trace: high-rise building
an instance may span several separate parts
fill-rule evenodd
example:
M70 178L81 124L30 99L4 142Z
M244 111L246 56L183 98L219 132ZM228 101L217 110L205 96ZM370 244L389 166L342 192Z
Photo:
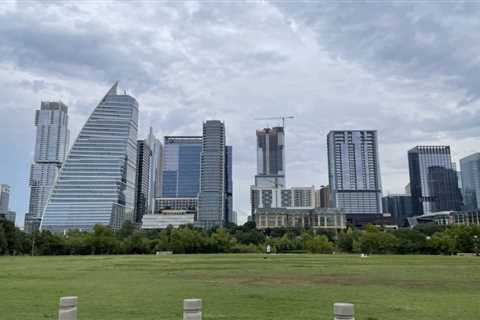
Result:
M203 129L201 160L200 187L197 224L205 228L217 226L221 226L225 224L225 171L225 128L223 123L218 120L210 120L203 123Z
M390 213L394 223L399 226L407 226L407 218L412 216L413 214L411 196L406 194L392 194L382 198L383 213Z
M162 190L159 195L155 191L155 198L153 210L150 215L145 215L141 228L148 229L159 229L164 228L169 225L176 226L187 224L193 224L197 215L200 174L200 164L202 145L202 136L166 136L164 139L164 146L161 152L161 159L158 165L160 165L161 186L157 187L160 183L155 183L155 190Z
M96 107L81 130L64 163L53 188L43 215L40 229L60 232L69 229L91 230L96 224L107 225L115 229L120 228L124 221L134 221L134 209L137 143L138 105L137 101L129 95L117 93L117 84L116 82Z
M145 140L137 140L137 166L136 179L135 202L135 222L139 224L142 222L142 217L148 213L149 202L150 176L150 167L152 160L152 152L147 141Z
M379 162L378 157L378 142L377 131L361 130L354 130L352 131L330 131L327 137L328 153L329 185L331 189L332 203L333 207L343 209L348 218L349 214L363 215L364 214L377 214L382 212L382 207L381 203L382 193Z
M331 207L330 202L330 196L331 192L329 186L321 186L320 189L316 190L315 193L315 207L318 208L327 208Z
M5 184L0 184L0 213L7 212L9 207L10 191L10 186Z
M61 167L68 153L69 141L68 118L68 107L61 102L42 102L40 110L36 110L35 118L36 134L36 138L34 158L34 162L31 166L29 183L30 189L29 211L25 220L25 230L33 230L32 226L27 226L28 222L38 226L38 221L41 217L49 196Z
M462 180L462 186L463 198L465 210L469 210L480 209L480 153L475 153L460 160L460 164Z
M232 217L233 213L233 172L232 163L233 151L232 146L226 146L225 149L225 221L228 223L233 223Z
M16 213L15 211L11 211L9 210L10 190L10 186L5 184L0 184L0 217L5 219L15 224L16 217Z
M153 213L155 209L155 198L161 197L162 189L162 176L163 146L161 142L157 139L153 133L153 129L151 127L147 140L148 145L152 151L152 155L150 165L150 172L149 199L149 213Z
M257 174L255 177L255 186L259 187L276 188L281 188L285 187L285 144L284 127L275 127L273 128L265 128L256 131L257 141Z
M202 136L166 136L164 140L164 147L162 177L162 197L167 198L197 198L199 193L200 169L200 162L202 146Z
M421 215L433 212L453 210L460 210L462 205L462 199L460 191L458 187L458 179L456 171L452 164L449 146L418 146L408 151L410 182L412 201L412 208L414 215Z

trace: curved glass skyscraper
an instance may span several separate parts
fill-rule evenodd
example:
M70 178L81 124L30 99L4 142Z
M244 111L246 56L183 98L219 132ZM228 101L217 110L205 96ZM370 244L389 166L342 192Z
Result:
M43 214L40 229L59 232L69 229L91 230L95 224L108 225L115 229L120 227L125 220L133 221L136 168L138 110L138 102L131 96L117 94L117 83L115 83L90 116L72 147L56 181Z

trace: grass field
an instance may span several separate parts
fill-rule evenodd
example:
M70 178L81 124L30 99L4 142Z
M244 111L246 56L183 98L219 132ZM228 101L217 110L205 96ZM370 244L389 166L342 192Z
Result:
M356 306L357 320L377 319L381 320L432 319L471 320L480 318L480 258L469 257L415 256L373 256L366 258L350 255L275 255L264 259L264 255L176 255L162 256L10 257L0 257L0 320L55 319L59 296L79 295L79 320L181 319L182 299L192 297L204 299L204 319L289 319L332 319L332 303L337 302L353 302Z

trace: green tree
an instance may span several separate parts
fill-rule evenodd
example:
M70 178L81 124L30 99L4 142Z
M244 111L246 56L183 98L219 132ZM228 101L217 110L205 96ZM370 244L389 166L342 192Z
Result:
M444 231L445 232L438 232L433 235L430 240L429 243L436 253L443 254L451 255L457 252L456 249L456 240L453 236L448 233Z
M125 239L133 235L137 228L135 224L128 220L124 222L121 227L116 233L117 236L121 239Z
M370 228L361 234L359 238L359 244L361 252L369 254L376 253L382 254L389 253L393 253L398 245L398 240L395 236L390 233L377 230Z
M0 224L0 255L5 255L9 253L8 246L8 244L5 232L3 227L4 226Z
M304 241L304 249L311 253L332 253L334 249L334 244L328 240L327 236L323 235L313 235L315 236L308 235Z

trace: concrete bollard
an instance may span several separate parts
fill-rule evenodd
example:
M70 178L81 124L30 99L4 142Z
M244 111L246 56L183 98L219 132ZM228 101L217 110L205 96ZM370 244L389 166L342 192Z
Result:
M349 303L335 303L334 306L334 320L355 320L354 315L354 305Z
M183 320L202 320L202 300L200 299L185 299L183 303Z
M76 296L73 296L69 297L61 297L60 300L59 307L58 320L77 320L77 298Z

